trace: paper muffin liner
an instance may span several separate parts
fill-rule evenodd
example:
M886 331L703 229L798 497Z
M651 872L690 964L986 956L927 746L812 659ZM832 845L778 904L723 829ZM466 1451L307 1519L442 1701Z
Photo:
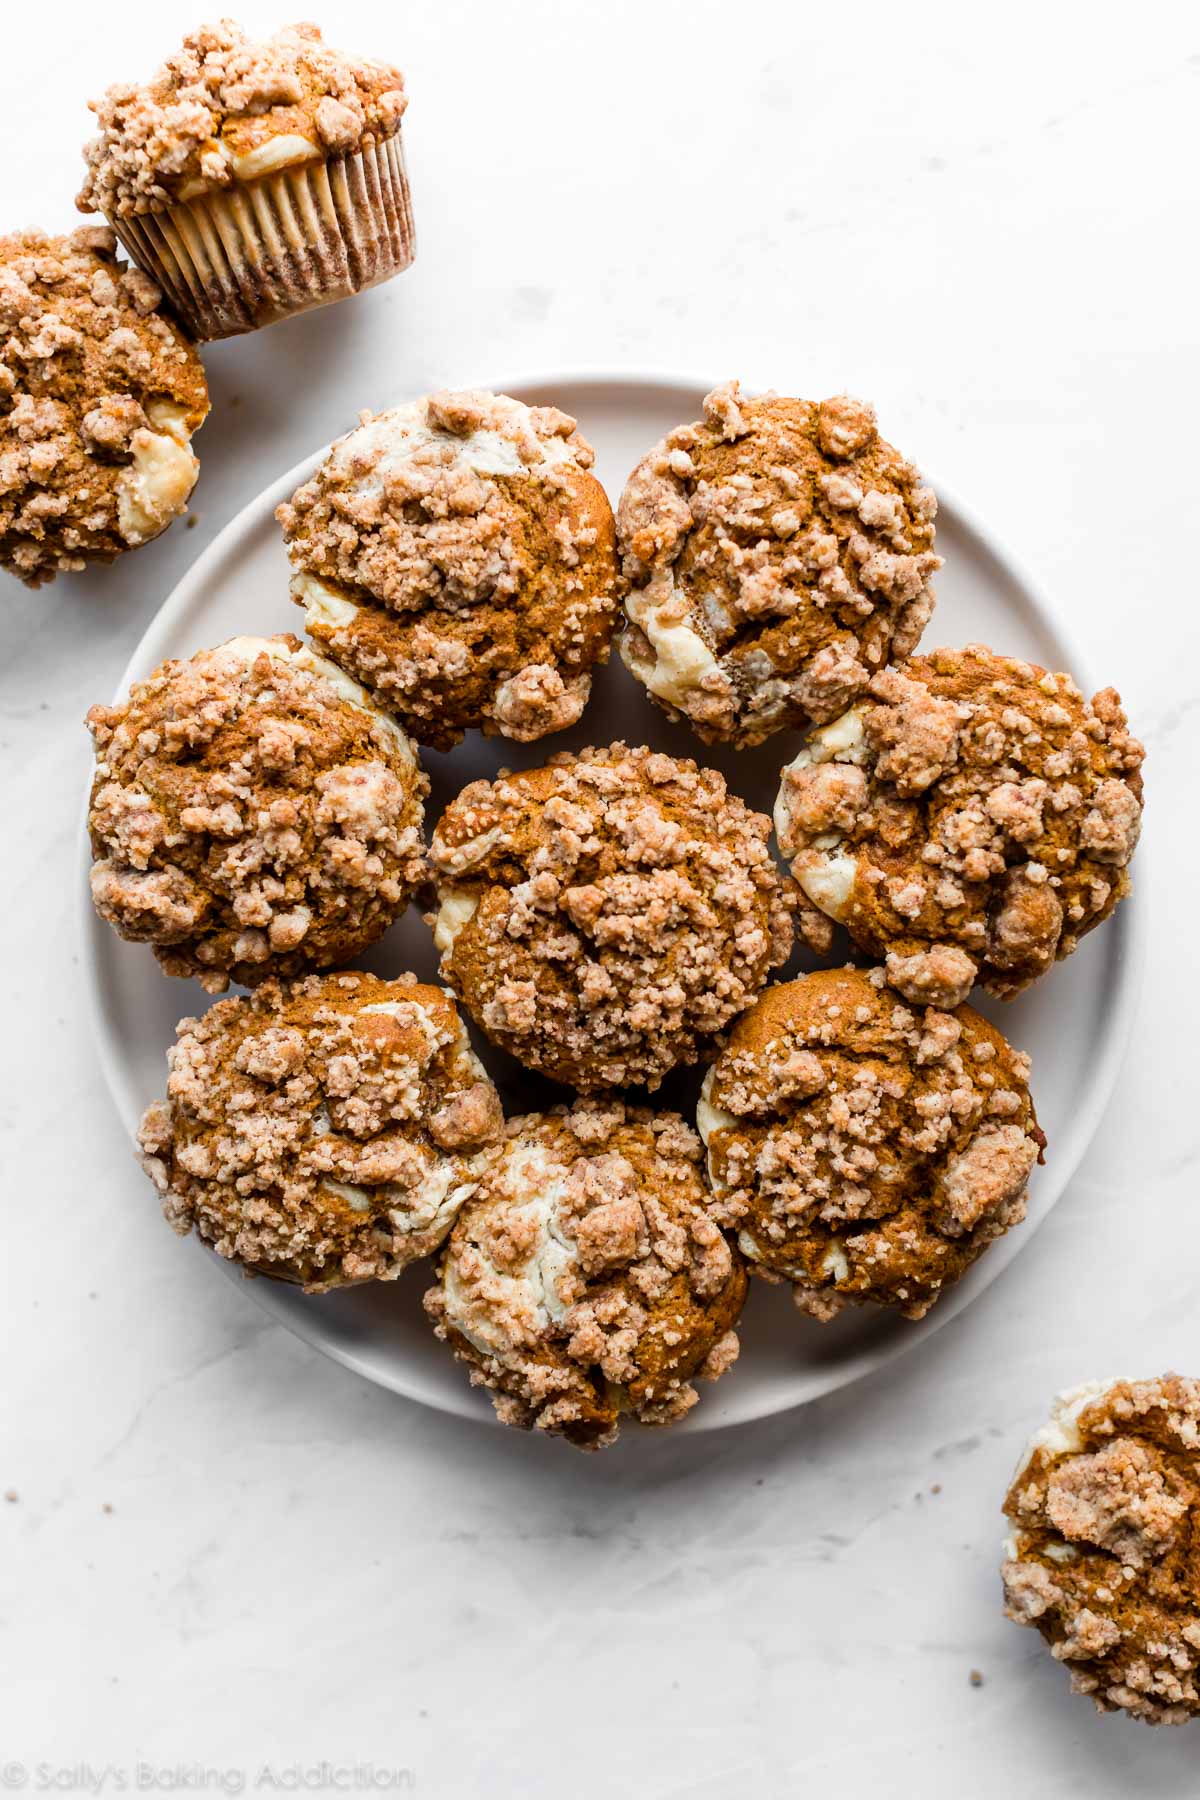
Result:
M297 312L337 301L385 280L409 266L415 253L415 233L401 141L398 134L342 157L310 161L200 195L164 210L109 220L131 257L158 285L183 326L199 342L248 332Z

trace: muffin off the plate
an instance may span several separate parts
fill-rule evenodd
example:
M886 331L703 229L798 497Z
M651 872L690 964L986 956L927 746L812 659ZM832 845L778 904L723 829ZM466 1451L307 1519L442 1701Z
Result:
M264 42L250 39L230 20L193 31L146 85L118 84L92 105L101 131L84 149L89 171L77 200L80 211L103 213L139 265L157 280L175 312L197 340L216 339L251 330L296 312L346 297L396 274L411 262L416 245L399 129L406 102L402 75L388 65L328 48L314 25L289 26Z
M93 225L59 238L31 230L0 239L0 565L32 587L91 562L107 562L153 538L185 509L200 468L190 441L210 410L204 370L193 348L159 310L162 296L152 279L118 260L114 235L107 227Z

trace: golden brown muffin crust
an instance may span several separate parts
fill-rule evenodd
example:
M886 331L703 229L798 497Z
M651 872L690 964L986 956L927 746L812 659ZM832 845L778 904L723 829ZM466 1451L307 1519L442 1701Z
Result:
M425 876L422 836L423 800L429 785L405 736L353 683L291 636L235 639L183 662L170 660L134 688L123 707L93 707L87 716L98 758L88 818L93 850L92 893L98 912L126 938L150 942L167 973L198 978L209 991L346 963L375 941L408 903Z
M438 1283L425 1297L436 1331L470 1367L472 1383L491 1388L496 1412L504 1423L563 1436L582 1449L595 1449L614 1441L622 1413L654 1426L682 1418L698 1400L693 1378L715 1379L733 1363L739 1349L734 1329L747 1289L742 1261L708 1215L699 1140L677 1115L628 1107L618 1100L582 1100L508 1123L506 1141L485 1158L477 1195L460 1217L440 1261Z
M103 227L82 227L64 238L29 230L0 238L0 564L32 587L92 561L107 562L156 535L185 507L199 468L188 441L209 412L207 385L200 359L182 334L158 312L161 292L142 272L118 261L114 233Z
M1060 1397L1053 1424L1034 1438L1003 1505L1014 1527L1002 1569L1007 1617L1036 1627L1070 1673L1072 1690L1091 1695L1099 1711L1123 1710L1149 1724L1179 1724L1200 1712L1200 1382L1170 1374L1159 1379L1089 1385Z
M302 140L312 156L337 155L393 135L406 107L403 78L396 68L326 47L315 24L290 25L262 42L250 39L234 21L227 19L192 31L147 84L115 84L90 105L101 129L83 150L89 169L76 201L81 212L102 212L110 218L163 209L198 192L227 186L240 175L239 163L281 140Z
M913 650L933 608L935 498L913 468L878 433L872 408L842 395L816 404L772 394L747 400L735 381L706 396L703 421L673 430L632 472L617 511L624 573L631 585L621 652L630 669L672 717L686 716L704 741L753 745L776 731L828 719L852 703L881 663Z
M696 1060L702 1046L747 1004L791 948L791 926L781 877L769 854L769 822L727 791L722 776L686 761L619 744L554 758L546 767L469 785L447 809L435 832L430 854L442 909L433 922L444 974L488 1036L528 1066L586 1091L643 1082L653 1090L674 1065Z
M615 528L606 494L590 471L594 454L569 417L551 407L529 408L504 396L466 392L435 394L380 415L363 414L359 428L337 443L320 469L278 512L294 567L293 598L306 607L308 630L323 649L373 691L419 741L447 749L471 726L526 742L575 723L587 702L593 665L606 660L617 610Z
M503 1129L499 1097L473 1053L454 1003L443 991L406 977L391 983L366 974L342 973L290 983L267 982L251 996L220 1000L201 1018L183 1019L169 1057L167 1097L148 1108L138 1133L145 1167L161 1196L165 1217L181 1236L193 1230L220 1255L249 1269L319 1291L371 1279L389 1280L440 1244L475 1185L475 1158Z
M1143 747L1129 734L1119 695L1109 687L1087 702L1071 677L970 644L964 650L936 650L874 676L864 702L814 737L784 773L776 814L780 843L801 886L872 955L886 957L889 980L911 999L949 1005L966 996L976 978L999 996L1013 996L1076 946L1080 937L1108 917L1130 888L1128 868L1141 826Z
M791 1282L797 1306L824 1321L850 1303L874 1303L919 1319L995 1238L1024 1217L1026 1182L1044 1144L1028 1089L1029 1061L973 1009L909 1008L883 982L882 972L851 969L821 971L768 989L736 1025L705 1081L698 1113L720 1223L735 1227L753 1273Z

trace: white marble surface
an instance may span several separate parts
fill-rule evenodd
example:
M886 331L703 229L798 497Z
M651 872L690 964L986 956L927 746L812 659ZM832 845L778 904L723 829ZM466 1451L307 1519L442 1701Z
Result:
M198 518L120 565L29 595L4 578L0 687L8 838L3 891L8 1029L3 1035L0 1485L19 1497L0 1509L0 1782L47 1788L286 1785L315 1763L410 1771L413 1791L437 1796L786 1795L814 1782L841 1795L1193 1795L1198 1738L1094 1717L1029 1634L1001 1619L997 1587L998 1505L1017 1447L1055 1388L1096 1372L1200 1371L1197 1071L1190 1017L1199 862L1194 783L1200 746L1194 429L1200 374L1195 215L1200 26L1193 5L771 6L763 0L523 0L514 5L411 0L402 8L343 3L329 34L401 61L414 96L406 131L422 249L413 272L366 298L207 353L215 410L202 438ZM251 493L366 406L442 380L579 364L709 368L818 394L844 385L874 397L890 434L950 480L1040 577L1147 739L1150 807L1141 870L1155 925L1140 1023L1105 1127L1051 1222L975 1308L885 1375L798 1414L685 1443L634 1435L601 1459L429 1414L360 1384L269 1324L243 1293L162 1228L109 1104L79 1008L74 851L88 753L80 715L109 692L147 620L191 559ZM138 72L193 15L189 7L69 2L5 19L3 223L69 226L85 96L107 79Z

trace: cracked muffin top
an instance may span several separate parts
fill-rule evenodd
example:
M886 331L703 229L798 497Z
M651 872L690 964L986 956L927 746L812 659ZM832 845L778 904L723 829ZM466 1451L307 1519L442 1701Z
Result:
M162 296L153 280L117 259L115 235L105 227L82 227L62 238L31 230L0 238L0 564L32 588L93 561L107 562L154 537L185 509L200 468L189 441L210 410L204 370L191 344L158 312Z
M503 1144L484 1160L477 1194L460 1216L438 1266L439 1283L425 1297L436 1331L470 1367L472 1383L489 1387L502 1422L563 1436L582 1449L596 1449L614 1441L622 1413L654 1426L684 1417L698 1399L693 1378L717 1379L735 1360L739 1347L734 1329L747 1289L743 1263L708 1214L699 1140L677 1115L628 1107L618 1100L584 1101L510 1121Z
M251 996L220 1000L201 1018L183 1019L168 1059L167 1097L148 1108L138 1133L145 1168L159 1191L167 1220L181 1236L193 1230L223 1258L316 1292L368 1280L389 1280L440 1244L475 1186L477 1154L500 1136L503 1123L499 1097L474 1055L454 1003L443 991L406 977L390 982L365 974L343 973L284 983L268 981Z
M210 991L337 965L356 957L391 925L424 878L423 799L429 787L406 736L357 685L290 635L236 638L184 661L166 661L118 707L93 706L87 717L97 756L88 820L93 852L91 887L96 910L124 937L150 943L168 974L196 977Z
M940 649L875 675L863 701L813 735L784 773L775 815L779 842L804 893L872 955L885 957L889 981L912 1001L951 1007L966 996L976 980L997 995L1012 997L1076 947L1080 937L1107 917L1131 887L1127 869L1141 829L1143 748L1129 733L1118 693L1109 687L1087 702L1071 677L970 644L963 650Z
M202 193L318 157L339 155L395 134L406 106L402 74L387 64L345 54L325 45L315 24L288 26L261 42L248 37L232 19L193 30L146 84L115 84L89 105L101 129L83 150L88 170L76 203L83 213L101 212L110 218L164 209Z
M851 1303L872 1303L919 1319L995 1238L1024 1217L1026 1184L1044 1144L1028 1089L1029 1061L969 1006L950 1012L906 1005L884 982L881 970L823 970L771 988L738 1021L705 1079L697 1113L720 1223L733 1227L753 1273L791 1282L797 1307L824 1322Z
M525 742L575 724L587 703L593 665L606 661L618 606L614 523L605 491L590 472L595 455L569 417L552 407L529 407L506 397L470 391L435 394L375 416L365 413L358 428L336 443L317 472L278 511L293 566L292 596L305 609L308 632L326 652L374 692L420 743L448 749L471 727Z
M705 741L752 746L777 731L829 720L857 698L879 666L914 649L933 608L935 497L914 468L878 435L873 408L842 395L817 404L771 394L748 400L734 381L706 396L703 421L676 428L632 471L618 507L618 528L630 622L619 643L624 662L672 718L686 717Z
M1002 1570L1006 1615L1017 1623L1037 1626L1054 1656L1068 1668L1073 1691L1090 1695L1100 1711L1122 1710L1149 1724L1180 1724L1200 1711L1200 1382L1169 1374L1160 1379L1088 1383L1058 1397L1051 1422L1031 1439L1003 1507L1013 1526Z
M672 1066L696 1060L703 1045L745 1007L791 947L791 924L782 879L769 852L769 822L727 791L722 775L664 755L619 744L554 758L546 767L473 783L446 809L429 851L441 908L432 920L443 973L487 1035L529 1067L585 1091L640 1083L654 1090Z

